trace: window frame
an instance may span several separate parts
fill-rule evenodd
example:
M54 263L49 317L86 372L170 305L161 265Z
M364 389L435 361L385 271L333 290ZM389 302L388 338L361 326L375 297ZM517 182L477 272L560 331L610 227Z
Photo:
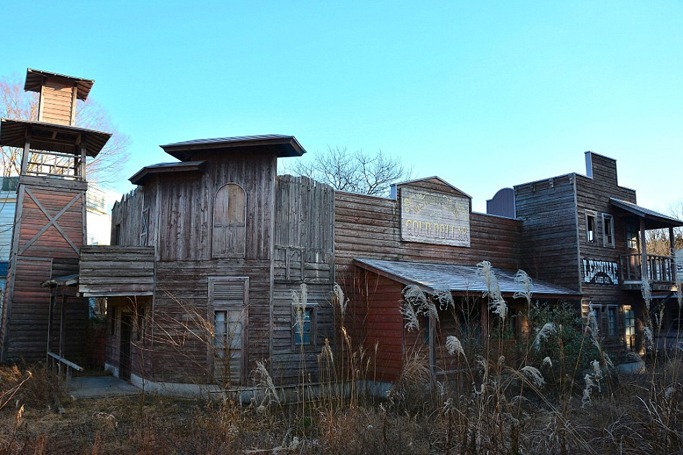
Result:
M221 277L213 276L208 278L208 296L207 315L212 327L211 341L207 347L207 360L211 366L213 376L219 373L219 365L216 360L218 357L218 342L216 326L216 315L220 312L225 312L225 319L226 325L230 325L229 312L239 312L240 335L239 340L240 352L237 376L233 378L231 370L229 379L221 375L220 380L232 383L242 384L246 379L245 368L248 354L247 343L249 295L249 277L241 276ZM216 285L241 285L241 299L234 301L217 299ZM225 342L222 346L228 346ZM221 373L227 373L224 369Z
M317 303L307 303L304 305L292 305L292 329L291 344L293 350L300 350L315 349L317 346L317 327L318 305ZM304 340L308 334L309 342L302 342L297 327L297 312L302 310L309 315L308 325L309 329L306 333L306 321L304 321L304 326L303 336Z
M596 244L597 234L597 213L594 211L586 210L585 212L586 234L585 238L587 243L592 245ZM592 220L592 229L591 224L590 220Z
M602 223L602 232L603 246L615 248L615 233L614 216L606 213L601 213ZM609 227L607 222L609 219Z

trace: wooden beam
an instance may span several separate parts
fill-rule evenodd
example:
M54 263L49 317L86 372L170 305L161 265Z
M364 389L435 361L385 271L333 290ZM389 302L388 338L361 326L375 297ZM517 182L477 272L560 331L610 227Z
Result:
M642 218L640 218L640 229L641 251L641 281L648 279L647 254L646 240L645 231L645 220Z

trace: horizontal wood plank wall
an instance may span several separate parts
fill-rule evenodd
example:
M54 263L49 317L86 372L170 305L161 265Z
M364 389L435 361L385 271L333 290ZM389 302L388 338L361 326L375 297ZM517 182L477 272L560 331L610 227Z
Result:
M74 93L75 87L61 84L54 81L49 81L41 88L40 111L40 121L65 125L73 125L75 122L73 116L74 112L73 105L75 101Z
M318 380L317 356L326 339L334 344L334 309L331 302L334 268L334 192L331 187L305 177L294 177L287 175L277 177L275 194L274 269L272 356L271 376L280 383L295 383L301 379L301 374L311 375L312 380ZM315 306L315 338L313 346L301 347L294 346L294 316L292 292L300 292L303 283L307 286L307 303Z
M155 278L154 247L124 246L85 246L81 248L80 265L79 290L88 297L151 295L155 288Z
M395 381L399 376L403 365L405 344L404 335L404 321L401 313L402 285L393 281L368 271L356 270L353 280L353 291L346 294L351 300L345 323L346 327L351 338L354 351L362 346L372 359L370 367L366 374L367 379L381 381Z
M533 278L561 285L573 290L579 291L577 231L577 217L575 197L575 176L573 174L514 187L515 188L517 215L523 222L523 238L522 245L523 269Z
M49 288L41 287L41 283L51 278L52 266L52 260L48 258L38 258L25 257L16 262L15 269L10 271L10 277L14 282L11 304L6 310L8 318L3 324L3 330L7 332L6 355L5 359L9 361L22 359L28 361L40 361L46 359L47 333L49 309L51 295Z
M349 193L337 192L335 196L335 244L336 264L340 277L351 267L353 259L357 257L403 261L415 261L472 265L487 259L496 267L513 270L519 268L519 244L522 224L516 220L476 213L470 213L471 244L470 248L400 241L400 209L398 200L373 197Z
M15 214L17 198L16 192L12 191L2 191L0 194L0 261L7 261L9 260Z
M256 368L256 361L269 359L270 318L270 261L251 261L238 267L230 260L210 261L166 261L157 263L157 289L154 299L154 322L150 353L154 358L152 378L157 381L212 383L210 354L212 350L213 315L209 314L208 295L208 277L249 277L249 303L247 309L248 324L243 329L246 334L244 352L248 360L245 366L244 381L248 380L248 374Z

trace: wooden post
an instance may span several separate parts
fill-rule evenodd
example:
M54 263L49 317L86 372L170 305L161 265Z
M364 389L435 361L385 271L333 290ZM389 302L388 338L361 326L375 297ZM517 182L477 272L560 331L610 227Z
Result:
M668 267L671 269L670 276L671 281L676 282L676 274L675 251L675 240L673 227L670 226L668 230L669 230L670 256L668 259Z
M47 359L49 362L50 358L49 354L51 351L51 339L52 321L55 298L54 291L55 290L51 289L50 304L49 303L48 316L47 341L47 351L46 353Z
M20 176L26 175L28 163L28 158L30 151L30 147L31 135L30 130L26 135L24 148L21 163Z
M648 272L647 259L647 251L645 233L645 224L644 219L640 219L640 228L641 250L641 281L645 280L649 280Z

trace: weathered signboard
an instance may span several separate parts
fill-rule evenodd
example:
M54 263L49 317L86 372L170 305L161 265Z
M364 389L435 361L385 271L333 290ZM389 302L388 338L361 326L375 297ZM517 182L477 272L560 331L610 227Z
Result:
M588 284L611 285L618 285L619 281L618 276L618 265L616 262L583 258L582 261L583 281Z
M445 194L407 188L403 188L401 192L401 239L405 241L466 247L470 247L470 220L469 199Z

